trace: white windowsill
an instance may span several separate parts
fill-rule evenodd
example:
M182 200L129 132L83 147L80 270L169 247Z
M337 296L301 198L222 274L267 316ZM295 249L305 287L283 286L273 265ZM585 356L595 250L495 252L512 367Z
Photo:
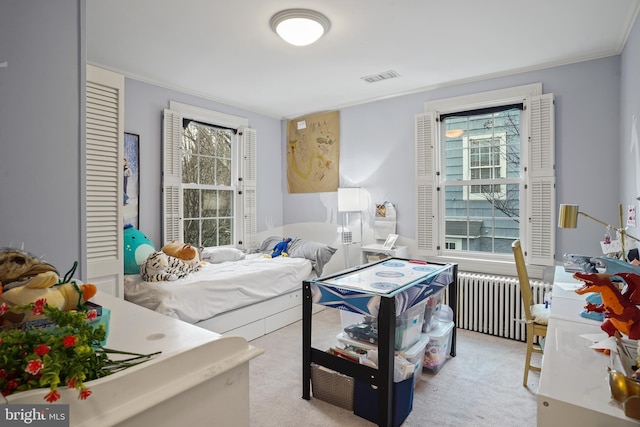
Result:
M438 256L436 257L427 257L427 260L442 263L458 263L458 271L477 273L492 274L516 277L517 275L515 264L513 260L484 260L461 257L449 256ZM545 271L554 267L541 266L537 265L527 265L527 272L530 279L537 279L541 280L545 278Z

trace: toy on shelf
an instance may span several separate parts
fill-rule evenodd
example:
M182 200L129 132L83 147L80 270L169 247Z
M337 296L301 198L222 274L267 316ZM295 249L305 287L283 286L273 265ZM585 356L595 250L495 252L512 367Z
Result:
M602 304L598 306L594 304L585 306L585 309L595 312L600 311L604 312L605 319L600 328L610 336L614 336L617 331L627 335L629 339L636 340L640 338L640 309L635 302L637 298L635 288L640 281L636 274L628 273L622 273L615 275L600 273L584 273L576 272L572 277L585 283L574 292L582 295L589 293L600 293L602 300ZM614 280L624 280L627 285L627 290L623 293L619 287L619 282Z

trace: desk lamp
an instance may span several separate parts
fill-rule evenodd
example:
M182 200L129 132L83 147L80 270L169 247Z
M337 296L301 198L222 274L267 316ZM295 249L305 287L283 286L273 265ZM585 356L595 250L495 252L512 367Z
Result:
M601 224L618 232L621 236L623 260L627 261L624 246L624 240L626 236L640 242L640 239L628 234L622 226L623 222L622 211L622 205L619 203L619 212L621 227L615 227L605 222L579 210L579 205L571 204L560 204L558 219L558 228L577 228L578 214L583 215Z
M353 242L353 236L351 231L349 231L349 212L362 212L361 193L361 187L352 187L350 188L338 188L338 212L343 213L344 217L343 226L340 231L341 233L341 243L345 245L345 266L348 267L348 245L358 242ZM362 218L360 218L360 240L362 240Z

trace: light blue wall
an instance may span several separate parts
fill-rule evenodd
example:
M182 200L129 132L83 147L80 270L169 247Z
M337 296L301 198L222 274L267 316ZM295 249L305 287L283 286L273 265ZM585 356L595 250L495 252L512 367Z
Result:
M635 172L639 168L629 151L632 117L640 115L640 24L636 23L622 55L618 56L429 91L346 108L341 111L341 184L362 185L375 201L386 199L398 204L398 232L407 240L415 234L414 215L413 116L423 110L424 101L542 81L544 90L556 95L556 130L557 202L579 203L584 211L614 224L618 221L616 205L621 201L625 207L637 197ZM0 63L8 61L8 68L0 68L0 246L25 244L25 248L66 270L77 259L83 264L82 201L82 169L84 97L84 0L4 0L0 8ZM302 225L332 232L323 238L329 242L335 241L335 193L291 195L286 192L285 122L138 81L126 79L125 131L141 134L141 228L159 245L161 226L160 185L161 112L170 99L249 118L250 124L258 130L258 231L268 232L271 227ZM604 230L594 222L582 218L579 230L558 230L557 259L565 252L597 253Z
M621 64L620 118L620 157L619 162L621 166L619 175L620 181L620 201L624 203L624 209L629 203L638 206L636 199L640 195L640 153L637 148L631 149L632 141L639 141L640 127L640 22L636 21L635 25L629 37L622 55ZM635 236L640 238L639 227L629 227L628 232Z
M77 261L82 262L81 201L81 143L83 109L85 56L84 51L84 0L2 0L0 7L0 63L7 62L8 67L0 69L0 247L24 245L24 249L51 262L63 274Z
M398 233L409 246L415 235L414 156L414 115L424 111L424 102L439 99L541 82L545 93L553 92L555 96L557 203L578 203L586 212L610 222L617 223L619 144L620 56L611 57L418 93L341 109L341 137L340 184L360 186L370 192L372 201L390 200L398 206ZM557 230L556 260L566 252L597 254L605 231L594 222L582 219L578 230ZM286 194L284 198L285 225L300 222L327 222L324 210L318 209L319 201L329 198L326 194ZM365 220L370 226L372 215L365 215Z
M251 127L257 129L257 155L258 159L257 184L258 199L257 203L258 231L265 230L267 222L275 227L282 226L283 216L282 212L283 200L282 177L281 172L284 168L281 155L281 129L279 120L198 97L128 78L125 81L125 131L140 134L140 180L139 227L157 247L163 246L161 236L162 228L161 164L162 154L162 111L168 107L171 100L215 111L247 118Z

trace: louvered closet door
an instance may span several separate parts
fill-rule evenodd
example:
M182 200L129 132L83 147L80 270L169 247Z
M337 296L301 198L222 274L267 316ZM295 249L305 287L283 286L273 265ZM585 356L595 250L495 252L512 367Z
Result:
M86 213L87 281L96 285L101 291L124 299L123 270L123 216L122 212L123 194L123 128L124 79L121 75L87 65L86 111Z

